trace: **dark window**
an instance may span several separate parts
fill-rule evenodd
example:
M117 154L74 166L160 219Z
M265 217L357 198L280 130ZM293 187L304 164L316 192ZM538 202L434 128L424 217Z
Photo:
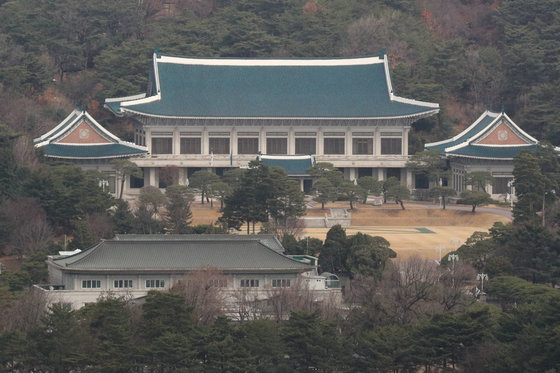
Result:
M133 286L133 281L131 280L114 280L114 287L117 288L132 288Z
M290 287L290 279L284 279L280 280L280 279L278 280L272 280L272 287Z
M99 280L83 280L82 283L82 288L101 288L101 281Z
M251 279L243 279L245 280L241 280L241 287L259 287L259 280Z
M425 174L416 174L415 177L415 188L418 189L429 189L429 179L427 175Z
M227 280L223 279L211 279L209 283L210 286L215 287L227 287Z
M399 168L387 168L386 173L387 179L391 177L394 177L398 179L399 181L401 178L401 169Z
M228 138L210 138L209 141L209 147L210 152L213 152L213 154L230 154L230 139Z
M165 281L163 280L146 280L146 288L164 288L165 286Z
M494 178L494 182L492 192L494 194L503 194L510 193L510 189L508 186L508 182L512 179L510 178Z
M369 155L373 154L373 139L371 138L353 138L353 154L356 155Z
M258 152L258 138L238 138L238 154L257 154Z
M180 141L180 153L183 154L201 154L201 139L199 138L181 138Z
M316 152L316 139L314 138L296 138L295 141L295 153L298 154L315 154Z
M141 177L136 177L131 175L129 179L130 181L130 188L142 188L144 185L144 178L143 174ZM143 169L142 170L143 172Z
M152 154L172 154L172 138L152 138Z
M285 138L268 138L267 141L267 149L266 153L269 154L287 154L287 139Z
M371 168L358 168L358 178L365 177L365 176L369 176L369 177L373 176L373 169Z
M345 144L344 146L345 139L343 138L325 138L324 141L324 154L345 154Z
M384 155L402 154L402 139L400 138L382 138L381 141L381 154Z

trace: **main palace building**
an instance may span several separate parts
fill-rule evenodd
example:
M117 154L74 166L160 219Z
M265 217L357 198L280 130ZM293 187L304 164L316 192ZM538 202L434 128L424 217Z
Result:
M132 118L134 122L135 144L147 147L149 156L132 159L144 170L144 180L133 180L125 194L135 195L134 189L147 185L165 187L159 177L163 168L177 166L179 184L185 184L192 173L205 168L221 175L228 168L245 166L259 155L269 159L280 159L289 169L289 163L300 161L302 155L313 155L316 162L330 162L343 171L346 178L351 180L364 176L373 176L381 180L395 176L409 186L413 186L413 176L405 169L408 153L408 136L411 124L419 119L436 114L439 110L439 104L400 98L393 93L387 56L331 59L278 59L192 58L167 55L155 52L147 92L141 95L107 99L105 106L115 114ZM311 178L301 177L301 189L310 190Z
M422 187L406 167L410 127L415 121L438 113L440 105L398 97L393 92L387 56L383 54L375 57L317 59L272 59L196 58L165 55L155 51L148 86L144 94L105 100L105 107L117 115L131 118L134 124L134 144L125 142L112 135L83 110L75 110L60 125L34 141L37 147L43 147L46 157L71 160L86 169L95 169L105 172L110 192L118 194L120 184L110 162L114 158L129 158L142 168L144 175L140 178L133 178L125 185L124 196L132 200L138 195L141 187L149 185L164 188L170 183L188 184L188 178L196 171L204 169L220 174L229 168L246 167L250 161L259 158L266 164L284 167L290 176L300 181L302 190L309 192L313 183L306 171L314 162L329 162L344 172L345 178L351 180L367 175L382 180L394 176L410 188ZM513 158L522 150L534 150L539 142L527 134L504 113L486 111L471 125L453 138L425 145L427 149L438 149L443 157L447 158L454 176L448 182L458 193L466 188L464 174L474 171L489 171L494 177L494 183L486 188L493 198L501 199L512 193Z

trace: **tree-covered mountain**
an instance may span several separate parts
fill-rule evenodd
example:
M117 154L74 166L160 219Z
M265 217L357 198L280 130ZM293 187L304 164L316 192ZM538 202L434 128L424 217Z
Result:
M385 47L391 63L395 88L398 95L440 103L443 110L439 116L418 122L411 137L411 152L419 151L425 141L439 140L471 122L488 106L497 111L502 107L531 135L560 144L559 102L558 86L560 43L556 38L560 17L554 0L398 0L182 0L170 1L102 0L94 2L71 0L20 0L0 2L0 123L33 136L53 125L76 103L87 104L94 114L122 135L126 133L125 120L113 118L99 107L105 98L145 91L151 54L157 48L167 53L192 56L281 57L319 57L377 55Z

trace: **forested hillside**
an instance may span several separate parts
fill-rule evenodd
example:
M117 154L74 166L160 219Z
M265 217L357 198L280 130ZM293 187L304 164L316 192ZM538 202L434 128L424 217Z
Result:
M144 188L134 212L125 201L111 197L99 182L99 175L65 164L44 164L30 142L67 116L76 104L85 105L94 117L122 137L131 139L129 120L115 117L101 107L105 98L144 92L153 51L190 56L283 57L322 57L376 55L387 49L396 95L442 104L440 114L417 122L410 137L410 154L422 149L424 142L444 139L475 120L487 107L505 110L516 123L533 136L560 146L560 0L0 0L0 249L17 257L20 269L0 268L0 371L197 372L290 372L294 371L349 372L560 372L560 204L560 162L551 146L515 159L515 188L518 199L512 224L497 224L488 232L477 232L437 266L432 260L389 260L394 256L387 240L360 234L348 237L339 225L324 240L284 237L283 244L291 254L313 251L323 268L349 277L344 292L345 307L336 309L290 289L267 305L283 311L280 317L255 320L240 312L237 323L226 319L208 281L194 281L202 291L151 292L141 305L110 295L75 312L60 304L43 312L46 300L29 288L49 281L44 259L62 249L83 248L116 232L157 233L221 233L224 227L191 225L191 189L180 185L167 187L165 196L156 188ZM190 188L226 203L229 195L253 183L243 169L234 169L221 178L204 170L190 177ZM255 203L249 217L230 214L231 222L251 226L254 210L269 211L262 219L285 217L290 205L270 204L278 216ZM268 192L294 191L277 170L259 188ZM127 161L115 164L118 171L134 177L138 167ZM317 201L333 195L332 187L324 182ZM477 300L477 285L488 294L488 304ZM348 190L376 189L359 181ZM487 274L485 284L475 280L476 274ZM280 199L263 192L266 203Z
M127 134L125 120L113 118L101 108L104 98L139 93L145 89L151 55L156 47L167 53L194 56L280 57L318 57L376 55L385 47L391 62L395 88L397 95L441 103L443 110L439 116L417 123L411 141L412 152L420 149L424 141L441 139L471 122L488 106L497 111L503 107L512 118L532 135L560 145L558 61L560 53L560 41L557 37L560 19L555 0L277 0L103 0L92 2L73 0L19 0L0 2L0 122L18 132L35 136L56 123L77 103L86 104L95 116L121 135Z

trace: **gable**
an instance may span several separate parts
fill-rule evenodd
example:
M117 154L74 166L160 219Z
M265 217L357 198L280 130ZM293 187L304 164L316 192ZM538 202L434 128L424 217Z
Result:
M96 129L84 120L80 124L76 126L71 130L61 139L55 142L57 143L66 144L108 144L113 143L106 138L100 135Z
M498 125L493 128L480 140L476 142L476 144L485 145L524 145L531 144L533 143L527 140L522 137L502 120Z

